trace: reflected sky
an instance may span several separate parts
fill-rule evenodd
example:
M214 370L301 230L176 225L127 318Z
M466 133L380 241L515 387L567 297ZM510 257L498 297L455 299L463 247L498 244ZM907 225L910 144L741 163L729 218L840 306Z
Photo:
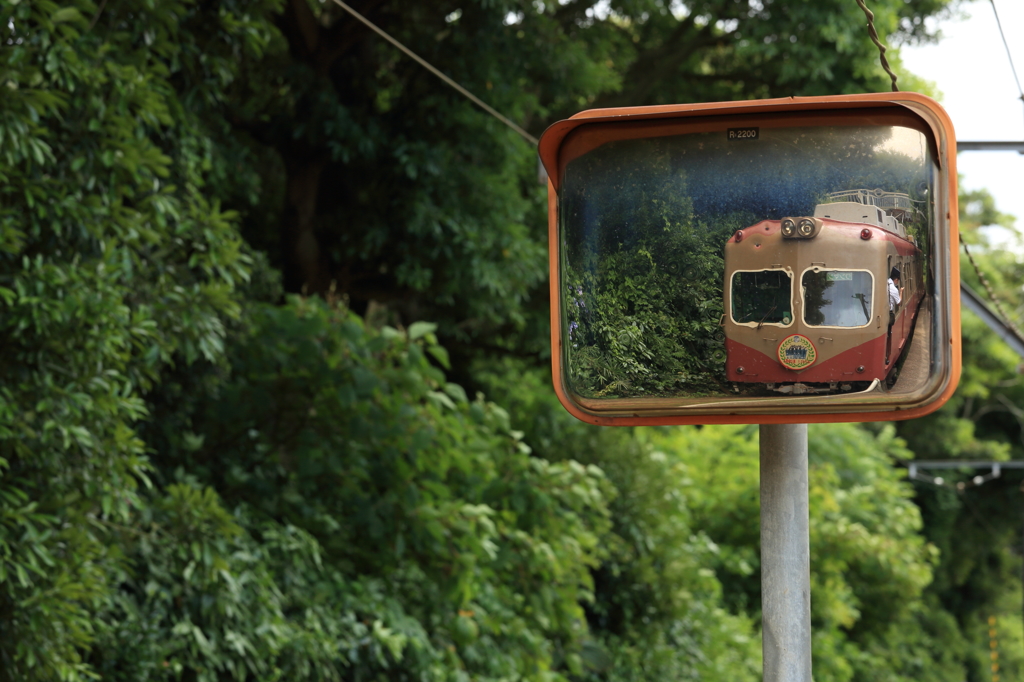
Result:
M826 193L857 188L876 188L909 194L913 199L921 199L928 178L926 137L918 131L904 127L868 126L761 129L757 140L729 140L725 131L616 142L602 146L567 164L565 180L566 200L574 204L583 199L583 222L590 224L603 211L622 215L624 199L655 201L660 191L683 192L690 201L693 221L709 221L724 213L746 212L757 219L777 219L789 215L810 215Z

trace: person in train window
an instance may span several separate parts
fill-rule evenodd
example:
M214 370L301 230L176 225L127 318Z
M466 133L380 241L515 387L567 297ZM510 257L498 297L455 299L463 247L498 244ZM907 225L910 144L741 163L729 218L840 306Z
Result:
M891 327L894 323L896 309L899 305L902 299L903 289L900 285L900 272L898 268L893 267L887 282L890 318L889 326Z

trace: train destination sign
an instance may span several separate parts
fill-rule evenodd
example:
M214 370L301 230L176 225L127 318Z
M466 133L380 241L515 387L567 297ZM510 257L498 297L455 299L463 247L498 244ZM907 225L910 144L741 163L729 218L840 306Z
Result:
M540 155L549 175L549 235L551 257L552 351L555 389L563 405L578 418L597 424L787 423L906 419L936 410L954 391L960 372L955 136L948 116L934 100L911 92L586 111L550 127L540 140Z

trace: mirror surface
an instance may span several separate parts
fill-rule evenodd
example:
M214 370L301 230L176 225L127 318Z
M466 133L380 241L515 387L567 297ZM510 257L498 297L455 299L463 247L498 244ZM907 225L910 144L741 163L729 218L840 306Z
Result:
M732 128L611 140L578 143L565 162L558 204L563 382L568 392L586 401L645 398L724 398L917 390L929 377L931 279L928 264L935 219L935 189L939 174L929 133L901 125L814 125Z

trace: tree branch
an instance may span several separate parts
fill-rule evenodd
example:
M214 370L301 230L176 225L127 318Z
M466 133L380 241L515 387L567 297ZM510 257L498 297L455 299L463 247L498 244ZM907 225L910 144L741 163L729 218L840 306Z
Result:
M289 0L278 22L278 26L287 39L293 55L301 61L313 67L318 74L326 74L337 59L351 50L367 33L362 24L346 13L328 28L314 14L306 0ZM367 0L358 8L361 14L368 15L378 9L385 0Z
M307 55L312 56L320 45L320 26L318 20L313 14L306 0L290 0L282 18L290 24L291 35L286 34L289 38L289 43L294 45L292 37L296 35L302 40Z

